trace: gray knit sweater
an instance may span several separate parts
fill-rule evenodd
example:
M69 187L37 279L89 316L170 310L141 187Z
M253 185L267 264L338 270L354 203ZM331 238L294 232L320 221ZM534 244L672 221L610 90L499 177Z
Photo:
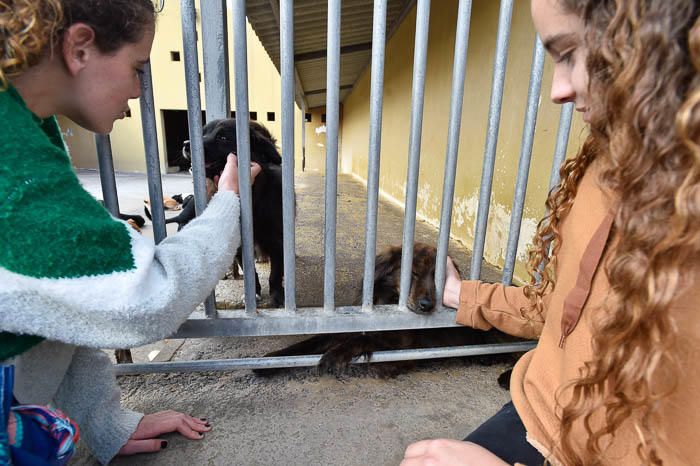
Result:
M100 348L120 348L138 346L164 338L174 333L198 304L202 302L231 263L240 241L238 196L231 192L219 192L212 199L204 213L179 232L157 245L137 233L124 222L112 218L96 200L81 187L71 165L54 118L40 120L28 110L17 93L11 89L0 93L0 119L5 127L0 134L0 307L0 330L24 339L27 334L45 338L19 355L7 361L16 364L15 397L23 404L54 404L77 422L83 439L100 462L108 463L134 431L142 415L120 408L120 395L109 359Z

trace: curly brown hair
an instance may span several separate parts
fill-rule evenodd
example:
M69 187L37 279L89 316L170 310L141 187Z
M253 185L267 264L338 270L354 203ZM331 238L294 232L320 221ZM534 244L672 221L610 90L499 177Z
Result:
M0 0L0 40L3 44L0 59L0 87L5 88L9 79L39 62L48 50L55 45L65 29L75 23L84 23L92 27L95 33L95 44L102 53L115 52L123 43L134 43L140 40L146 28L154 26L155 18L154 6L151 0Z
M686 0L558 0L564 10L581 16L586 24L587 66L589 77L590 134L576 157L563 164L561 181L546 201L550 214L540 222L529 260L531 284L525 289L532 305L522 311L535 316L543 311L542 296L556 285L553 272L560 241L559 226L571 207L581 178L594 159L601 166L600 184L618 200L611 243L606 254L605 272L611 288L604 309L593 321L593 358L581 370L579 378L559 391L558 401L567 389L571 400L561 407L561 458L566 465L602 465L605 445L623 423L631 422L638 434L637 454L643 464L664 464L657 451L665 440L654 428L660 404L678 386L679 360L676 351L678 328L670 310L672 302L692 280L686 262L700 257L700 106L700 5ZM588 435L584 443L571 438L573 423L582 423Z

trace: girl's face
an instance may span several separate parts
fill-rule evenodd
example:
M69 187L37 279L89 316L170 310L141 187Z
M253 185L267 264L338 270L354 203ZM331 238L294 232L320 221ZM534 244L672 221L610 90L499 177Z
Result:
M115 52L103 53L93 44L85 44L81 65L73 76L71 96L73 100L64 113L79 125L94 132L106 134L111 131L115 120L123 118L129 109L128 100L140 97L140 76L148 60L154 36L154 29L147 26L140 41L136 43L126 43Z
M553 102L561 104L569 102L573 102L577 111L582 112L584 120L588 122L589 113L588 76L586 65L586 51L584 41L584 22L578 15L564 12L557 0L531 0L531 11L535 27L546 49L554 61L554 69L551 93L551 98Z

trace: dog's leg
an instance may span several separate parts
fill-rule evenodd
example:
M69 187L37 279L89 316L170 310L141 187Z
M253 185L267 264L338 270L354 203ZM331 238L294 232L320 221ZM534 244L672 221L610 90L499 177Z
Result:
M130 349L119 349L115 350L115 357L116 361L118 364L127 363L133 363L133 360L132 355Z
M271 299L273 307L283 307L285 303L283 282L284 264L284 257L282 249L277 249L270 254L270 266L269 287Z
M357 357L364 356L369 359L374 351L384 348L378 347L378 343L375 337L369 334L352 334L345 338L337 342L325 352L318 365L318 369L320 373L329 373L339 375L346 371L350 363Z
M341 339L347 338L345 334L335 334L331 335L318 335L291 345L282 349L265 354L265 357L290 356L317 354L322 354ZM281 372L284 368L276 368L272 369L254 369L253 372L259 375L271 375L275 373Z
M259 276L256 269L254 267L255 277L255 285L256 295L256 299L260 299L262 298L261 289L261 284L259 278Z

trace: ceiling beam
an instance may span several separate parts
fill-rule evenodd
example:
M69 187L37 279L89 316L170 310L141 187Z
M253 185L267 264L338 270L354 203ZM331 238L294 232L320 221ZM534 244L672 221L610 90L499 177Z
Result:
M323 88L325 89L319 89L307 91L305 93L306 96L313 95L322 94L326 93L327 89ZM352 89L353 85L351 84L349 85L343 85L339 86L339 90L345 90Z
M295 53L294 59L295 63L298 62L318 59L322 58L326 58L327 54L327 49L296 54ZM371 41L366 43L348 45L340 47L340 55L364 51L370 51L372 47Z

